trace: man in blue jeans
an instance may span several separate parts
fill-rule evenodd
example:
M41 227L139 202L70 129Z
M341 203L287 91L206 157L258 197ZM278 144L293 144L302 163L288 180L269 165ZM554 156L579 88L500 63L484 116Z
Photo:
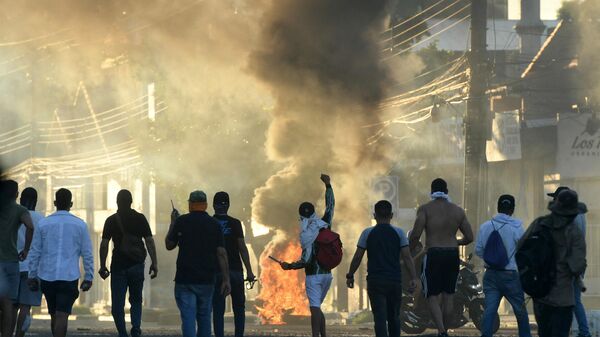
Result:
M133 199L130 191L124 189L117 193L117 212L106 219L103 231L100 247L100 266L99 275L104 279L111 275L111 298L112 302L111 311L115 325L120 337L128 337L125 319L125 298L128 289L129 294L131 325L131 337L141 337L142 301L145 266L146 248L151 258L150 275L153 280L158 274L156 248L148 221L143 214L139 213L131 208ZM131 238L128 244L137 245L142 253L138 256L133 256L121 245L125 234ZM109 243L112 238L114 245L111 263L111 271L105 266L109 248ZM142 239L146 243L145 248Z
M368 257L368 263L367 288L374 318L375 332L376 337L399 337L401 329L400 318L400 312L402 297L402 277L400 260L402 259L410 275L409 291L413 292L418 285L418 281L412 257L410 252L408 239L403 230L390 224L393 215L392 206L388 201L383 200L376 203L374 216L377 224L364 230L359 238L356 251L352 260L349 271L346 276L348 288L354 288L354 274L359 267L366 250Z
M581 299L583 283L581 279L577 278L574 284L575 305L573 309L574 315L577 322L578 330L578 337L591 337L591 335L585 309ZM583 234L584 238L586 235L586 217L585 215L588 211L587 206L583 203L579 202L579 207L580 213L575 218L574 222ZM550 205L555 202L558 195L563 191L571 189L569 187L561 186L556 189L556 192L546 194L554 199L550 203Z
M211 315L212 301L217 271L221 271L222 279L219 290L224 297L230 293L231 287L229 277L229 269L222 231L218 222L206 212L207 206L206 194L201 191L195 191L190 194L189 201L189 213L181 216L174 208L171 217L171 224L165 241L166 249L171 250L179 247L175 280L175 297L181 316L183 337L211 337Z
M253 282L255 279L250 262L249 253L244 239L244 235L241 222L237 219L228 215L228 211L230 206L230 201L228 193L222 191L216 193L213 199L213 205L215 213L214 217L219 223L224 236L225 247L228 255L228 261L231 284L231 299L234 316L235 330L235 337L243 337L245 326L245 291L242 262L246 269L247 273L247 280ZM224 337L224 331L225 297L221 295L218 285L222 283L222 276L218 274L215 289L213 296L213 319L214 333L215 337Z
M483 281L483 288L485 296L485 308L482 323L482 337L489 337L493 336L493 325L501 299L505 297L512 306L518 325L519 337L531 337L528 314L524 301L524 294L521 285L515 257L516 247L524 232L523 225L521 221L512 217L515 207L515 198L510 195L503 195L499 198L497 208L498 214L489 221L481 225L477 238L475 250L476 255L483 258L486 245L491 234L495 229L500 235L510 261L503 269L493 269L486 265L486 270Z

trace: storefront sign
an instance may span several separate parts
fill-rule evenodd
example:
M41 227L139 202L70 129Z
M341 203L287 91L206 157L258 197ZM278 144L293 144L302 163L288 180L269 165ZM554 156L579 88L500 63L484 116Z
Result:
M600 177L600 120L597 116L590 114L561 114L560 120L558 124L558 168L562 178Z

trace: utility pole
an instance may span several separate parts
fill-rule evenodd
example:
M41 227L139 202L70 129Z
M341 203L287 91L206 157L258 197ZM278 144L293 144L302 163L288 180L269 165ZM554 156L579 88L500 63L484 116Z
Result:
M463 204L470 222L476 227L481 221L482 217L480 204L485 201L484 187L487 164L485 156L485 147L489 132L488 128L489 120L485 95L487 83L487 20L487 0L471 0L471 50L469 54L470 74L469 95L467 105L467 112L464 124L465 128L465 160L463 194Z

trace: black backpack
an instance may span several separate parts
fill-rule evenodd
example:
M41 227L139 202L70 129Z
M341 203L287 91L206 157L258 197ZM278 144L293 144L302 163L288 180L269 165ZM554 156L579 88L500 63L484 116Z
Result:
M551 229L545 227L540 224L539 228L533 231L525 240L516 253L515 257L519 271L521 284L524 291L526 293L534 299L542 298L549 294L556 281L556 260L554 246L554 238L553 240Z

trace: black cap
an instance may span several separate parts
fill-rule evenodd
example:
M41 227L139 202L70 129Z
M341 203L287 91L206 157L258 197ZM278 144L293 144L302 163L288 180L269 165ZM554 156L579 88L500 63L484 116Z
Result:
M562 191L566 190L570 190L570 188L565 186L560 186L554 191L556 192L551 193L547 193L547 196L551 197L555 199Z
M299 214L303 217L307 218L312 216L314 214L315 210L314 206L312 203L308 202L303 202L299 207Z
M567 189L559 193L557 197L555 202L551 203L549 208L553 213L564 216L574 216L580 214L580 208L578 199L578 195L574 190Z
M213 202L214 205L228 205L230 201L228 193L223 191L219 191L221 192L218 192L214 195Z
M498 200L498 210L514 210L516 202L514 196L506 194L505 195L501 195Z

